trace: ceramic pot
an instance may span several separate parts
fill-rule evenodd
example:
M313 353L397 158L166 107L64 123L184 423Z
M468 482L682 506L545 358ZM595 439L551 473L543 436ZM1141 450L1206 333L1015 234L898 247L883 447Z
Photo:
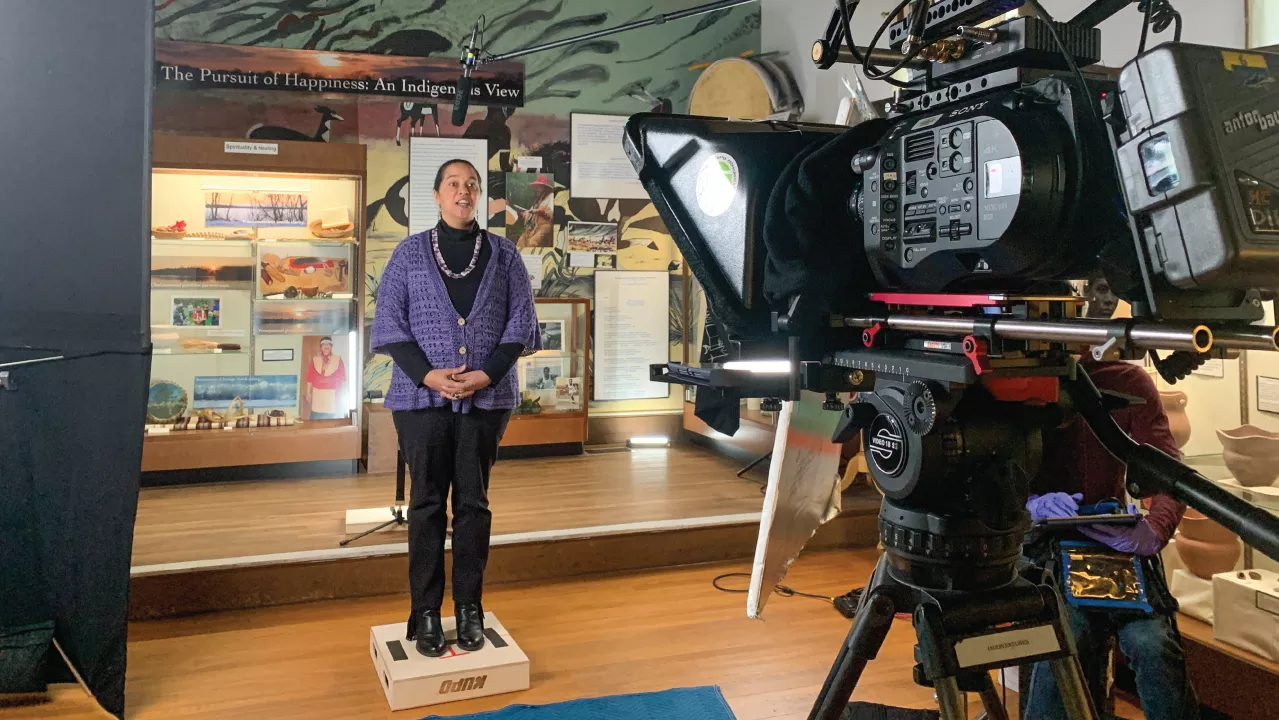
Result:
M1223 545L1228 544L1235 545L1237 541L1237 535L1218 523L1205 516L1192 508L1188 508L1179 527L1180 535L1194 541Z
M1226 465L1238 483L1245 487L1255 487L1272 485L1279 476L1279 433L1272 433L1250 425L1245 425L1229 431L1216 431L1223 446L1223 458Z
M1192 539L1178 533L1175 546L1180 557L1190 572L1200 578L1210 581L1214 574L1233 570L1243 550L1237 541L1226 544L1216 544Z
M1186 409L1188 398L1184 392L1176 391L1172 392L1160 392L1163 409L1168 419L1171 431L1177 447L1182 448L1187 444L1191 436L1191 428L1189 418Z

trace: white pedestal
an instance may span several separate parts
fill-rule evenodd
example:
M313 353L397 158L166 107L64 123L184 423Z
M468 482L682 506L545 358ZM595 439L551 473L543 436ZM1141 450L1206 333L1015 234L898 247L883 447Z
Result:
M350 509L346 511L345 522L345 531L348 536L365 532L395 518L390 506L376 508ZM385 531L398 530L403 531L407 526L407 524L399 526L393 524L386 527ZM403 510L407 517L407 506Z
M492 613L485 613L486 646L477 652L469 653L456 647L455 619L450 615L441 618L449 644L448 652L440 658L428 658L417 652L414 642L405 639L406 623L372 627L371 632L371 657L391 710L401 710L529 689L529 659Z
M1214 605L1217 610L1213 636L1219 641L1233 645L1279 663L1279 573L1263 570L1247 570L1219 573L1213 576Z
M1170 591L1177 600L1179 604L1181 612L1210 624L1214 623L1213 582L1194 575L1185 569L1178 569L1173 571L1170 581Z

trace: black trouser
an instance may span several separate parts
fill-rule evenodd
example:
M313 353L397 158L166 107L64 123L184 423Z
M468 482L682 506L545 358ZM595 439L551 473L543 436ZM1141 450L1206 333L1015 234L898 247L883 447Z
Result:
M424 611L441 609L445 584L444 558L447 518L445 504L452 487L453 527L453 578L452 593L455 604L481 602L484 570L488 559L491 521L487 492L491 470L510 415L509 411L472 410L468 413L454 413L450 407L392 413L401 447L412 479L408 514L409 576L414 620ZM409 629L411 635L415 623L411 619Z

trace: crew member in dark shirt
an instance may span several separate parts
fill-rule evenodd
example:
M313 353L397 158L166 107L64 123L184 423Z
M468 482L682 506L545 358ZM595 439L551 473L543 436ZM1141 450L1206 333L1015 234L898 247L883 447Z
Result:
M1169 614L1117 615L1086 612L1068 606L1067 615L1075 635L1079 657L1094 700L1100 702L1105 691L1105 639L1113 635L1136 676L1136 684L1145 715L1149 720L1192 720L1199 717L1198 704L1186 674L1185 661L1173 619ZM1063 429L1045 434L1042 466L1032 485L1033 494L1028 505L1033 520L1077 515L1079 505L1124 498L1126 466L1109 453L1081 417ZM1154 382L1142 367L1126 362L1081 362L1098 388L1138 398L1145 402L1113 412L1120 427L1139 443L1152 445L1174 458L1181 458ZM1167 495L1152 496L1148 514L1133 528L1085 527L1080 532L1116 550L1138 556L1157 556L1175 533L1186 507ZM1026 716L1038 720L1067 719L1050 666L1043 662L1036 664L1030 682Z

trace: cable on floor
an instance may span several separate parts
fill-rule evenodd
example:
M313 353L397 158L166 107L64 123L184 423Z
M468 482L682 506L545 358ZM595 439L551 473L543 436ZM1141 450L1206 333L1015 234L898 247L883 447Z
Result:
M802 597L819 600L829 603L847 618L852 618L862 589L855 589L839 597L833 597L803 592L784 585L779 584L774 586L774 593L784 597ZM726 578L737 577L751 578L751 573L733 572L719 575L713 579L712 584L716 589L722 592L741 594L747 593L749 589L741 589L725 587L720 582Z

